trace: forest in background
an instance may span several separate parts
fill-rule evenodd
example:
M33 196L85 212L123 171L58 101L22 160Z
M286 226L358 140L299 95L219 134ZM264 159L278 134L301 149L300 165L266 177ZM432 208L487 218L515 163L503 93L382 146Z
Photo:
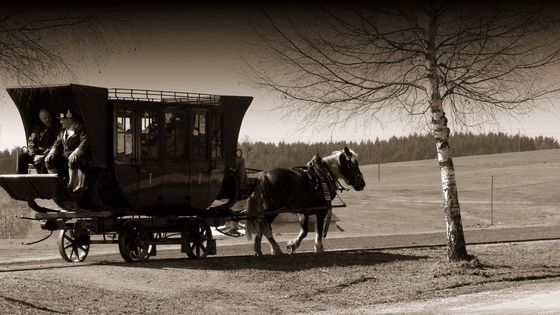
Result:
M394 136L386 140L373 140L358 142L348 142L288 143L242 142L239 146L243 151L243 155L246 160L246 167L260 169L268 169L276 167L288 167L305 165L316 153L323 156L347 146L359 154L361 164L383 163L409 161L436 158L435 142L432 135L413 134L408 136L398 137ZM542 136L532 137L521 135L510 135L503 133L488 133L484 134L462 133L456 133L451 136L450 143L453 157L537 150L558 149L560 145L555 138Z

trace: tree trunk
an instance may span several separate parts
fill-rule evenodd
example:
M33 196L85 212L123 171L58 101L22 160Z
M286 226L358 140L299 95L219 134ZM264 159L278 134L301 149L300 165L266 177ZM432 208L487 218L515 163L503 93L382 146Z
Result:
M430 97L430 105L432 118L433 132L436 142L436 146L440 168L446 224L447 237L448 259L452 261L465 260L470 257L467 253L462 225L455 174L449 142L450 129L448 127L448 121L443 110L443 100L440 91L440 77L437 64L436 39L437 27L439 23L437 13L435 13L430 17L426 31L427 46L426 55L426 64L428 72L428 83L427 90Z

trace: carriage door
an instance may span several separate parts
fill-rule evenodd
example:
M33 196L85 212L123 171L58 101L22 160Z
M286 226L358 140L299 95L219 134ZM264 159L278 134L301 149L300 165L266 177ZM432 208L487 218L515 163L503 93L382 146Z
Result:
M132 206L136 206L137 170L137 160L135 134L134 130L135 126L134 112L129 109L123 108L114 110L113 117L113 121L114 165L116 180L126 201Z
M206 110L193 110L190 119L190 130L189 134L190 142L190 159L189 163L190 167L190 186L189 184L191 207L198 209L204 209L209 206L208 202L209 176L210 161L208 157L208 114Z
M225 170L225 166L223 148L223 113L219 112L210 112L210 138L210 147L209 184L209 188L207 196L209 205L215 200L221 189L223 183Z
M141 110L138 112L139 124L139 157L138 171L137 207L141 209L146 209L153 208L162 202L161 188L162 156L160 145L160 114L158 110Z
M178 110L169 110L164 112L163 131L164 129L164 155L162 175L162 185L161 189L163 198L162 202L168 207L173 208L184 208L190 201L188 184L189 180L189 168L187 156L187 112Z

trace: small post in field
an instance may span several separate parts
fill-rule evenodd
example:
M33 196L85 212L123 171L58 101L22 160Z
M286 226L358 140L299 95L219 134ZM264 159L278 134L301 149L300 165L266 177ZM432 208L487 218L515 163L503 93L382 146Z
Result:
M491 176L491 188L490 205L490 224L492 227L493 223L493 190L494 176Z
M381 178L380 165L380 142L378 138L376 138L376 153L377 157L378 175L378 180L379 182Z

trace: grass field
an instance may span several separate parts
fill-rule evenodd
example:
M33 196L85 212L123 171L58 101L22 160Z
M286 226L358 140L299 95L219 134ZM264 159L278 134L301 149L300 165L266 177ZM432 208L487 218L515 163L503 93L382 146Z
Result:
M486 227L490 225L490 198L491 176L494 176L494 223L495 227L560 224L560 150L537 151L454 158L464 229ZM378 182L377 165L367 165L361 166L367 185L363 192L350 191L341 194L348 205L347 208L335 209L335 214L342 220L338 223L349 233L364 234L397 234L413 232L441 231L445 229L439 167L436 160L381 164L381 180Z

